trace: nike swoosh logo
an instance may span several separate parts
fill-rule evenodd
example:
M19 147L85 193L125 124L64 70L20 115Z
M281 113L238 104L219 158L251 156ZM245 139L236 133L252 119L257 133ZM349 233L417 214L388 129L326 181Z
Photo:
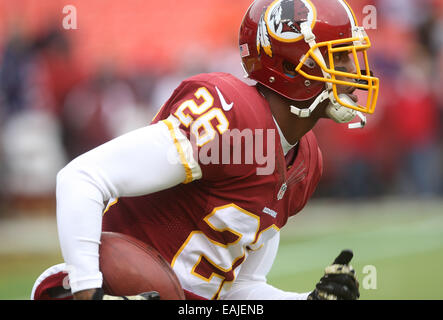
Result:
M229 104L226 101L224 97L220 91L217 87L215 87L220 100L222 105L222 107L224 111L228 111L231 110L234 104L233 102Z

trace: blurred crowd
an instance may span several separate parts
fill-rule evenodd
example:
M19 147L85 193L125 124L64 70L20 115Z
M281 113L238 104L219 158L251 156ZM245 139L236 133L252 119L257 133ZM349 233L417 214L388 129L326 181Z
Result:
M79 66L75 50L81 41L73 39L70 32L63 29L60 23L54 23L29 34L16 25L10 23L1 37L0 49L0 213L10 207L39 203L53 203L56 173L73 158L121 134L149 123L157 111L181 80L196 73L216 71L229 72L243 79L235 34L220 47L209 54L192 42L172 64L141 63L129 68L121 68L107 56L86 71ZM377 29L368 31L373 44L369 57L374 72L381 80L381 92L375 114L368 117L368 126L363 130L353 130L323 119L315 129L324 157L324 176L314 197L360 199L386 196L427 197L439 197L443 196L443 44L443 6L439 0L400 0L356 1L349 0L350 4L358 3L356 11L360 12L365 4L373 4L377 9ZM234 29L239 25L238 16L234 19ZM119 39L114 46L120 46L125 39ZM137 38L135 30L127 37ZM249 1L242 1L245 11Z

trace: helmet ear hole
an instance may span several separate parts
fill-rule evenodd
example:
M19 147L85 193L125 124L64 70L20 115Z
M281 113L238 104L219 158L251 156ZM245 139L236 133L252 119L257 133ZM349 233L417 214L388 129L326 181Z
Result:
M286 60L282 63L283 70L285 74L286 75L292 78L293 78L298 74L296 70L295 71L296 67L295 64Z

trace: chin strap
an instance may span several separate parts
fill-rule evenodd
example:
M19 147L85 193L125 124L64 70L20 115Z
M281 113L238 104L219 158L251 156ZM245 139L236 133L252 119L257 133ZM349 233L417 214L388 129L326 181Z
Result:
M366 124L366 117L360 112L343 106L337 102L331 93L329 106L328 104L325 111L328 116L333 120L338 123L347 123L353 120L357 115L360 119L360 122L353 123L348 125L349 130L350 129L363 128ZM356 104L350 97L345 94L339 94L340 99L346 101L347 104L356 105Z
M291 108L291 112L301 118L306 118L310 117L312 113L318 105L319 104L325 100L329 98L329 92L325 90L316 98L309 108L303 109L301 109L291 105L290 108Z
M359 122L352 123L348 125L348 129L355 129L364 128L367 122L366 118L362 113L343 106L330 97L330 93L325 90L316 98L309 108L302 109L296 107L292 105L290 106L291 112L301 118L306 118L310 117L315 109L320 103L329 98L331 101L326 108L326 113L329 117L331 119L338 123L347 123L353 120L357 115L360 119ZM347 100L347 103L355 103L348 96L343 94L339 98Z
M367 122L366 117L359 111L357 111L357 115L360 119L360 122L357 122L349 124L348 127L350 129L357 129L364 128Z

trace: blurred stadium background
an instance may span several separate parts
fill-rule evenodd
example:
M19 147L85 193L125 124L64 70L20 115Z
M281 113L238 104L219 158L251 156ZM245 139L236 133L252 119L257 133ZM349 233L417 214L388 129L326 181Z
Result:
M175 87L186 77L200 72L223 71L243 78L237 46L238 26L251 0L165 0L161 1L47 0L0 0L0 299L28 299L34 280L46 268L61 261L56 227L54 190L56 172L76 156L120 134L147 124ZM376 267L376 289L361 289L362 299L443 299L443 118L443 2L439 0L348 0L361 22L365 17L365 6L374 5L377 11L376 29L367 30L374 46L369 55L374 71L381 79L380 101L365 130L351 131L330 121L322 121L315 130L324 156L324 176L313 198L306 208L283 229L281 248L269 278L271 283L284 289L302 292L311 290L322 274L324 268L344 247L355 250L353 263L362 284L365 277L365 265ZM66 29L65 23L72 25L77 29ZM66 20L75 12L76 20Z

